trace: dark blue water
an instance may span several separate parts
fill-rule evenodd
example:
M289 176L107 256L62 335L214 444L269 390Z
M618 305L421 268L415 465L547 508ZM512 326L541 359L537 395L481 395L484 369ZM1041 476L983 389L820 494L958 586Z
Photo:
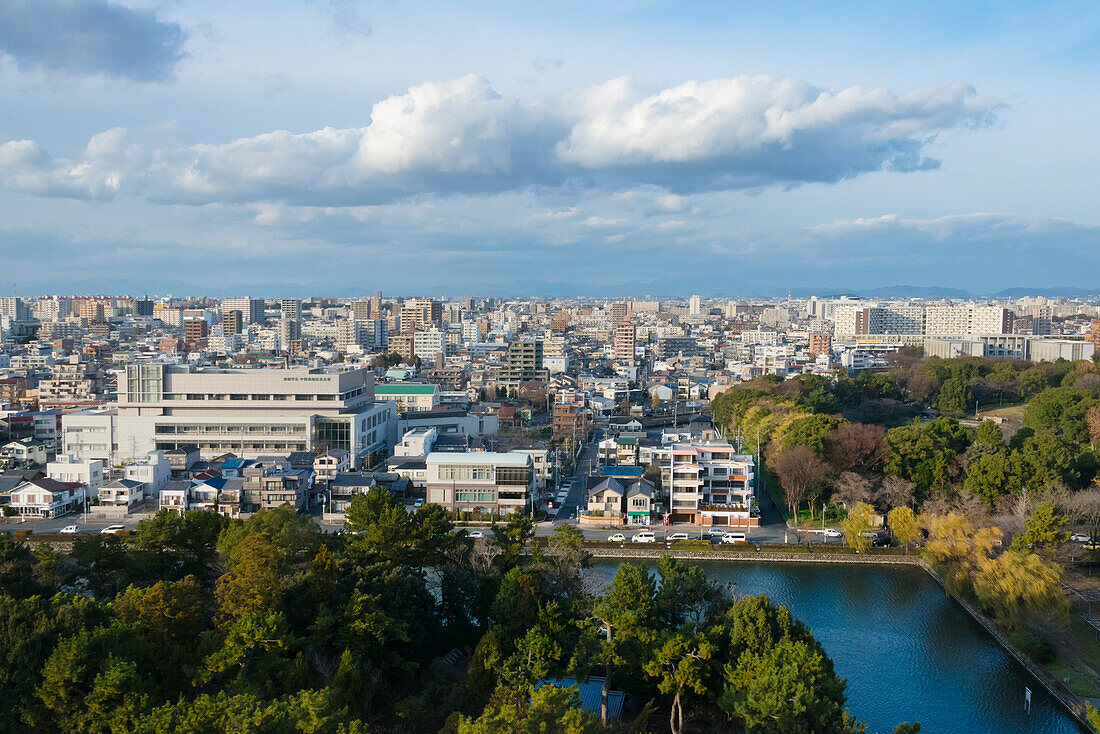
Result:
M807 624L833 660L836 672L847 680L848 706L855 717L868 724L868 731L888 733L900 721L920 721L923 734L1006 734L1019 732L1080 734L1081 729L1048 693L990 635L944 593L924 571L914 567L834 566L821 564L700 562L714 580L732 585L736 594L767 593L774 603L783 604ZM592 582L606 585L619 563L605 560L592 569ZM1032 689L1031 713L1024 713L1024 687Z

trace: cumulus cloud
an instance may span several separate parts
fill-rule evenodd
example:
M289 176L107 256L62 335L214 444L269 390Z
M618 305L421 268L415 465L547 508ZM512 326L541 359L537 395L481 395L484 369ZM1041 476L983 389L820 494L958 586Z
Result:
M184 32L178 24L159 20L154 12L134 9L100 0L0 0L0 53L11 56L20 67L81 74L99 74L142 82L157 81L171 77L176 64L183 56Z
M801 81L769 76L690 82L646 96L626 77L555 100L507 97L497 93L483 76L470 75L451 80L427 82L376 103L364 127L297 133L278 131L222 143L155 152L140 173L144 195L159 201L189 203L278 201L295 205L348 206L380 204L416 196L496 193L539 187L628 191L649 186L665 193L657 205L664 212L680 212L689 206L684 194L837 180L879 170L913 171L939 165L926 153L930 140L944 129L987 122L998 107L964 84L952 83L897 95L884 89L853 87L837 92L822 90ZM15 160L0 169L0 175L17 176L26 162ZM65 196L64 188L46 188L38 193Z
M55 159L30 140L11 141L0 144L0 183L6 188L36 195L88 200L110 200L120 191L124 177L133 172L140 172L147 162L138 149L125 143L125 130L120 127L92 136L79 161Z

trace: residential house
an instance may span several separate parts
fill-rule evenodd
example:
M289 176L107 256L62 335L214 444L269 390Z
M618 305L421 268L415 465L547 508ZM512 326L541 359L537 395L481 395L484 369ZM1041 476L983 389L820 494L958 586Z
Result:
M43 518L59 517L68 514L81 506L85 498L84 485L78 482L64 482L46 477L28 480L11 491L9 505L18 515Z

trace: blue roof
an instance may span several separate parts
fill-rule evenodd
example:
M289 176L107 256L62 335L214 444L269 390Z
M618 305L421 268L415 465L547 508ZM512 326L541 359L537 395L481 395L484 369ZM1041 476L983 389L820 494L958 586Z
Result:
M644 475L645 467L635 466L620 466L615 465L600 467L600 475L607 477L639 477Z
M601 713L602 697L602 691L604 683L604 678L594 676L581 683L574 678L549 679L541 681L535 685L536 689L544 685L550 685L562 688L577 686L580 709L586 712L596 714ZM608 717L617 719L621 718L625 695L622 690L611 690L608 694Z

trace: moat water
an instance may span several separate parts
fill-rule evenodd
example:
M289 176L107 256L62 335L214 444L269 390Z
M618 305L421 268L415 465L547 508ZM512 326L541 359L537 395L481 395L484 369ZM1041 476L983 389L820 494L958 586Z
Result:
M767 593L774 603L785 605L810 628L834 662L835 671L847 681L848 707L856 718L867 723L869 732L889 733L899 721L919 721L925 734L1080 733L1081 729L1059 703L964 610L945 596L943 590L922 570L915 567L871 566L782 563L703 562L698 564L716 581L732 585L735 594ZM594 584L607 584L621 562L601 559L590 571ZM1031 689L1031 711L1024 712L1025 689Z

